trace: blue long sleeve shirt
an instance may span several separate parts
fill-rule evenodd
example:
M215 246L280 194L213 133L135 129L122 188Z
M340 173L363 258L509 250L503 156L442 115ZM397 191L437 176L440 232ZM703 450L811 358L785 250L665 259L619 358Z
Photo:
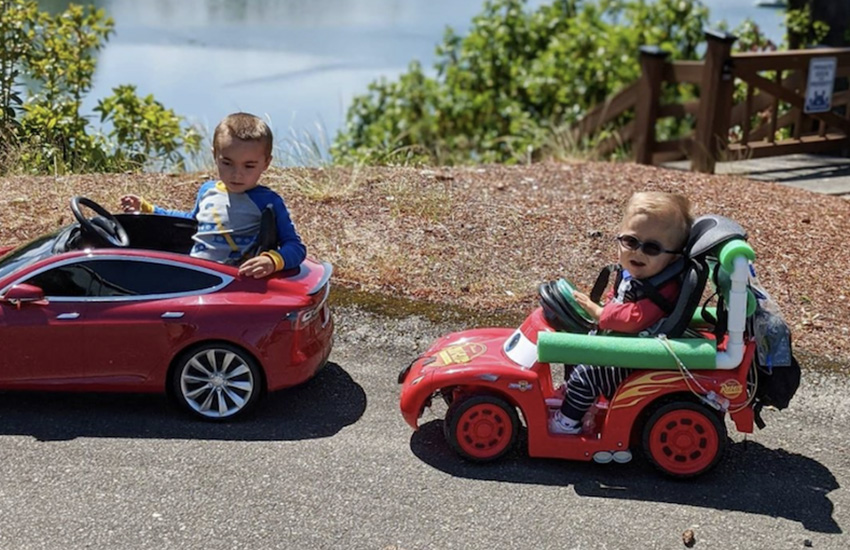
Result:
M278 255L282 270L298 266L306 256L306 248L297 232L282 197L265 186L257 186L243 193L229 193L222 182L210 180L200 186L193 211L169 210L154 206L153 213L170 215L196 219L199 227L193 237L194 243L190 255L222 263L239 264L245 252L258 240L262 210L271 204L274 211L278 238L280 245L277 250L268 252L273 256Z

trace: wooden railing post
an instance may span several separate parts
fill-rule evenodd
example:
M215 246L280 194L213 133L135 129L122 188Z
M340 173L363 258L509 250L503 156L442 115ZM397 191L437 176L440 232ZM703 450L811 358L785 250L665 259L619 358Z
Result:
M700 91L700 99L697 117L691 167L695 171L706 173L714 173L719 152L727 146L734 85L731 61L731 46L737 40L736 36L723 32L707 30L705 34L707 41L707 49Z
M636 115L634 140L635 162L642 164L652 164L653 150L655 142L655 130L660 100L661 86L664 69L664 65L669 54L656 46L642 46L640 50L640 59L642 74L638 84L635 111Z

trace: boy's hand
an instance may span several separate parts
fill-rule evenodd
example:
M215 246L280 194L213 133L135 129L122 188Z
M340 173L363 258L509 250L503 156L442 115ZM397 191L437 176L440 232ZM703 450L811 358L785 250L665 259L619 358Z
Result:
M141 207L142 201L141 197L129 194L124 196L120 198L121 207L124 212L137 212L141 211Z
M580 306L592 316L595 320L599 320L602 312L602 306L592 301L588 295L578 291L573 291L573 297Z
M267 256L258 256L248 260L241 265L239 269L239 275L257 278L262 278L272 274L274 272L275 268L273 260Z

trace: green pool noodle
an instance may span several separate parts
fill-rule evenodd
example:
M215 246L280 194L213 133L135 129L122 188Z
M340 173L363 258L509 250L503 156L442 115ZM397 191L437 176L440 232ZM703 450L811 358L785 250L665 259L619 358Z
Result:
M705 320L702 315L704 309L700 306L695 310L691 320L688 327L694 328L698 328L708 326L710 325L709 321ZM712 306L713 307L706 307L705 310L712 318L717 319L717 308Z
M570 364L609 365L631 368L674 370L680 368L674 358L662 342L652 337L587 335L562 332L539 332L538 337L538 360L542 362ZM670 339L668 342L679 359L688 369L714 369L716 365L716 345L714 341L698 338Z
M750 261L755 261L755 253L751 246L746 242L740 239L735 239L723 245L718 255L718 259L721 265L727 272L731 273L734 268L734 261L737 257L742 255Z
M718 255L718 265L714 266L717 271L717 279L720 292L728 305L729 294L731 287L731 274L734 268L734 260L739 256L744 256L750 261L755 261L755 253L750 245L746 242L737 238L723 245ZM757 304L756 298L752 291L748 287L747 292L747 310L746 315L751 316L755 311Z

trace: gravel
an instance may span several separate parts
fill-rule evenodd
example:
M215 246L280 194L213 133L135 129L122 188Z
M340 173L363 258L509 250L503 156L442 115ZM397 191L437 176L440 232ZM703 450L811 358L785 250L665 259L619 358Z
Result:
M579 288L589 289L601 267L616 260L614 237L625 200L638 190L678 191L691 198L694 215L720 214L740 222L757 254L756 266L761 283L774 296L793 332L795 344L805 363L850 370L850 325L847 321L850 262L839 254L850 231L850 200L735 176L713 176L631 164L579 162L526 165L444 168L287 169L270 172L263 182L283 195L311 256L332 263L337 287L369 292L360 296L383 296L385 310L453 311L459 324L458 311L476 312L466 319L470 326L480 321L476 316L520 317L536 304L537 284L560 277L570 278ZM1 243L16 244L71 221L68 201L72 195L85 195L116 211L121 194L133 191L169 208L190 208L203 174L6 177L0 197L5 214L0 230Z

